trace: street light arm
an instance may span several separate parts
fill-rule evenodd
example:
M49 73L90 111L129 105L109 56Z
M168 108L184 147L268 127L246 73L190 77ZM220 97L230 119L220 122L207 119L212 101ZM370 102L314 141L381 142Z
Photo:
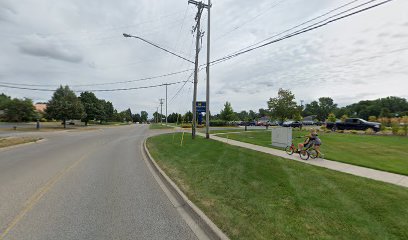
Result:
M195 64L194 62L188 59L177 54L170 51L159 46L158 45L151 42L147 40L137 36L132 35L125 33L123 33L123 36L126 37L132 37L140 40L145 42L158 48L164 51L180 58L193 64Z

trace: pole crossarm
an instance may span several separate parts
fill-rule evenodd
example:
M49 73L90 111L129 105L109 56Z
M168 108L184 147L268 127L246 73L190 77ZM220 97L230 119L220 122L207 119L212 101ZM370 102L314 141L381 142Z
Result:
M195 64L196 63L184 57L177 54L162 47L158 46L158 45L147 40L138 36L131 35L126 33L123 33L123 36L127 38L132 37L138 39L158 48L168 53L178 57L193 64Z

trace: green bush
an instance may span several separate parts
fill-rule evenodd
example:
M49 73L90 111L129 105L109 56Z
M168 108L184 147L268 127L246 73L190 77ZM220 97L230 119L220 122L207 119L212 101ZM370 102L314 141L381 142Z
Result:
M229 123L227 121L219 120L211 120L210 122L210 126L216 127L219 126L229 126Z
M43 118L42 118L38 121L43 122L47 122L47 119Z
M371 128L369 128L365 130L365 134L371 135L375 134L375 131Z
M359 132L355 130L351 130L350 133L355 134L357 134Z
M406 133L403 129L399 129L397 133L398 136L406 136L407 134Z
M190 128L193 126L190 124L184 123L179 126L182 128Z
M344 133L344 130L336 130L337 133Z
M399 130L400 130L399 124L397 123L392 123L391 129L393 134L396 135L397 135Z

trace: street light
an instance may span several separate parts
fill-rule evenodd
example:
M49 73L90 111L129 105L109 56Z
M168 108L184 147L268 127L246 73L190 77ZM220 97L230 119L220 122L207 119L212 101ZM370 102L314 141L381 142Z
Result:
M132 37L138 39L147 43L168 53L169 53L193 64L195 64L194 62L173 52L157 45L157 44L151 42L145 39L138 36L130 35L132 34L123 33L123 35L125 38L129 38Z

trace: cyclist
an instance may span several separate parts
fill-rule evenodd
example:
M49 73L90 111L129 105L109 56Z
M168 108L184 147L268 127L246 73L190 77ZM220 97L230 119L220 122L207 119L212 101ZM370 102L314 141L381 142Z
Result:
M312 146L317 152L319 156L321 154L320 149L321 141L318 137L316 130L312 129L311 129L309 135L305 136L306 138L304 142L298 144L298 149L299 153L305 146L306 149Z

